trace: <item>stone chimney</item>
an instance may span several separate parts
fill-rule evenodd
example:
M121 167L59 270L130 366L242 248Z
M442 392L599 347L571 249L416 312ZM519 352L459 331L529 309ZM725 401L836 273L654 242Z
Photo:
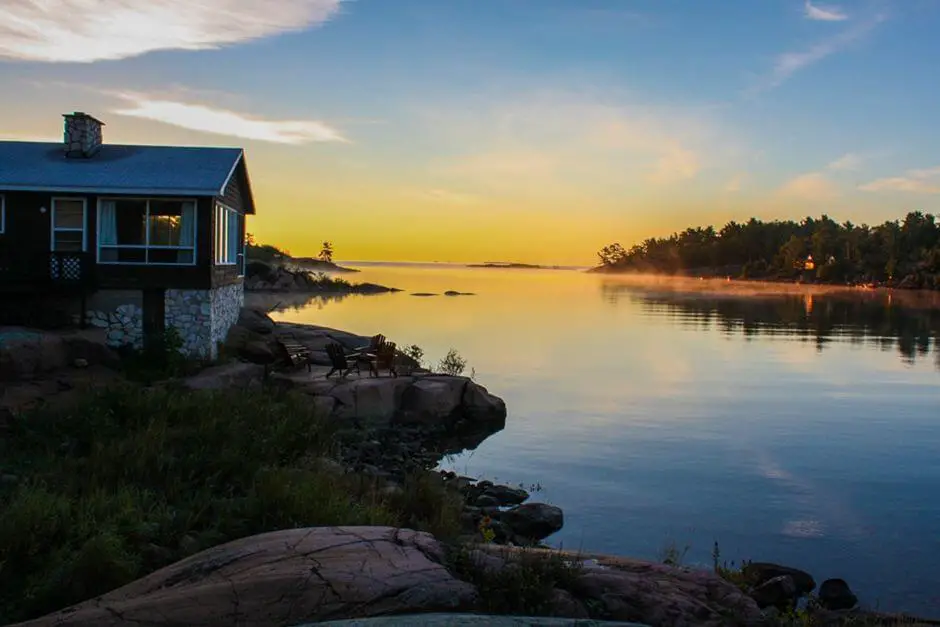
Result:
M64 114L65 121L64 130L64 143L65 153L68 158L89 158L95 156L102 144L102 130L103 122L83 112L75 112L71 114Z

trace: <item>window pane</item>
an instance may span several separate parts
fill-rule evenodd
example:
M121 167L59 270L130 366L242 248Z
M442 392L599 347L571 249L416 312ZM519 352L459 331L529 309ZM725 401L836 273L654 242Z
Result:
M216 211L215 243L216 249L215 258L216 264L231 264L235 262L236 255L237 223L238 216L236 212L230 210L218 205Z
M75 200L54 200L54 228L84 229L84 202Z
M117 234L117 243L125 245L145 245L145 231L146 201L132 200L117 200L115 204L115 210Z
M233 211L229 215L228 250L227 249L228 256L227 261L234 264L237 260L239 227L239 214Z
M165 246L176 246L180 244L180 234L181 220L180 216L162 215L150 215L150 245Z
M56 251L73 251L78 252L83 250L83 233L79 231L56 231L54 234L54 245L53 249Z
M121 263L146 263L146 250L141 248L139 249L121 249L117 250L117 261Z
M150 201L150 244L175 246L180 245L180 236L182 209L182 203L175 201Z

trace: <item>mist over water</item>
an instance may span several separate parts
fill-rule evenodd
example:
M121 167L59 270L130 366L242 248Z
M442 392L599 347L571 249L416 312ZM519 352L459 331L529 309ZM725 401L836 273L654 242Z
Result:
M476 371L476 379L508 402L508 427L472 451L447 461L447 467L471 475L544 487L534 498L555 503L565 509L566 525L551 541L566 547L656 559L668 543L689 547L686 562L709 564L713 543L718 540L723 560L767 559L810 570L818 579L845 577L865 602L886 609L940 613L935 561L940 549L940 415L940 306L938 295L822 287L598 275L563 271L481 269L384 265L367 267L345 278L399 287L404 293L291 303L277 317L371 334L381 332L400 344L418 343L433 362L455 347ZM417 298L409 292L473 291L477 296Z

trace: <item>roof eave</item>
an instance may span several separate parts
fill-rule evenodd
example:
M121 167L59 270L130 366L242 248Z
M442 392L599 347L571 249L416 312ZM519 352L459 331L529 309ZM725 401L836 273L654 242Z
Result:
M255 206L253 194L251 187L250 180L245 159L244 151L242 148L228 175L217 193L218 196L223 196L232 178L238 170L239 166L243 166L245 185L248 198L248 208L245 212L246 214L255 215Z
M121 195L183 196L217 196L217 191L213 189L206 189L152 188L116 188L69 186L48 186L0 184L0 193L7 192L33 192L42 193L46 192L57 193L75 193L101 195L113 194Z

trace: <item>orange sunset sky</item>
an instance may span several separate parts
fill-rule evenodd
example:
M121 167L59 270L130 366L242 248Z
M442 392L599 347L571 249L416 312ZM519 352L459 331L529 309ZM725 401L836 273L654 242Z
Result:
M934 118L937 3L870 1L820 5L796 0L704 2L636 0L268 0L5 0L0 8L0 135L8 139L59 139L62 113L82 109L106 121L105 142L244 146L259 210L247 227L259 241L281 245L297 255L315 255L326 238L345 260L480 261L592 264L597 249L616 240L626 245L688 226L748 219L798 218L825 212L839 220L875 223L917 209L936 212L940 195L940 132Z

